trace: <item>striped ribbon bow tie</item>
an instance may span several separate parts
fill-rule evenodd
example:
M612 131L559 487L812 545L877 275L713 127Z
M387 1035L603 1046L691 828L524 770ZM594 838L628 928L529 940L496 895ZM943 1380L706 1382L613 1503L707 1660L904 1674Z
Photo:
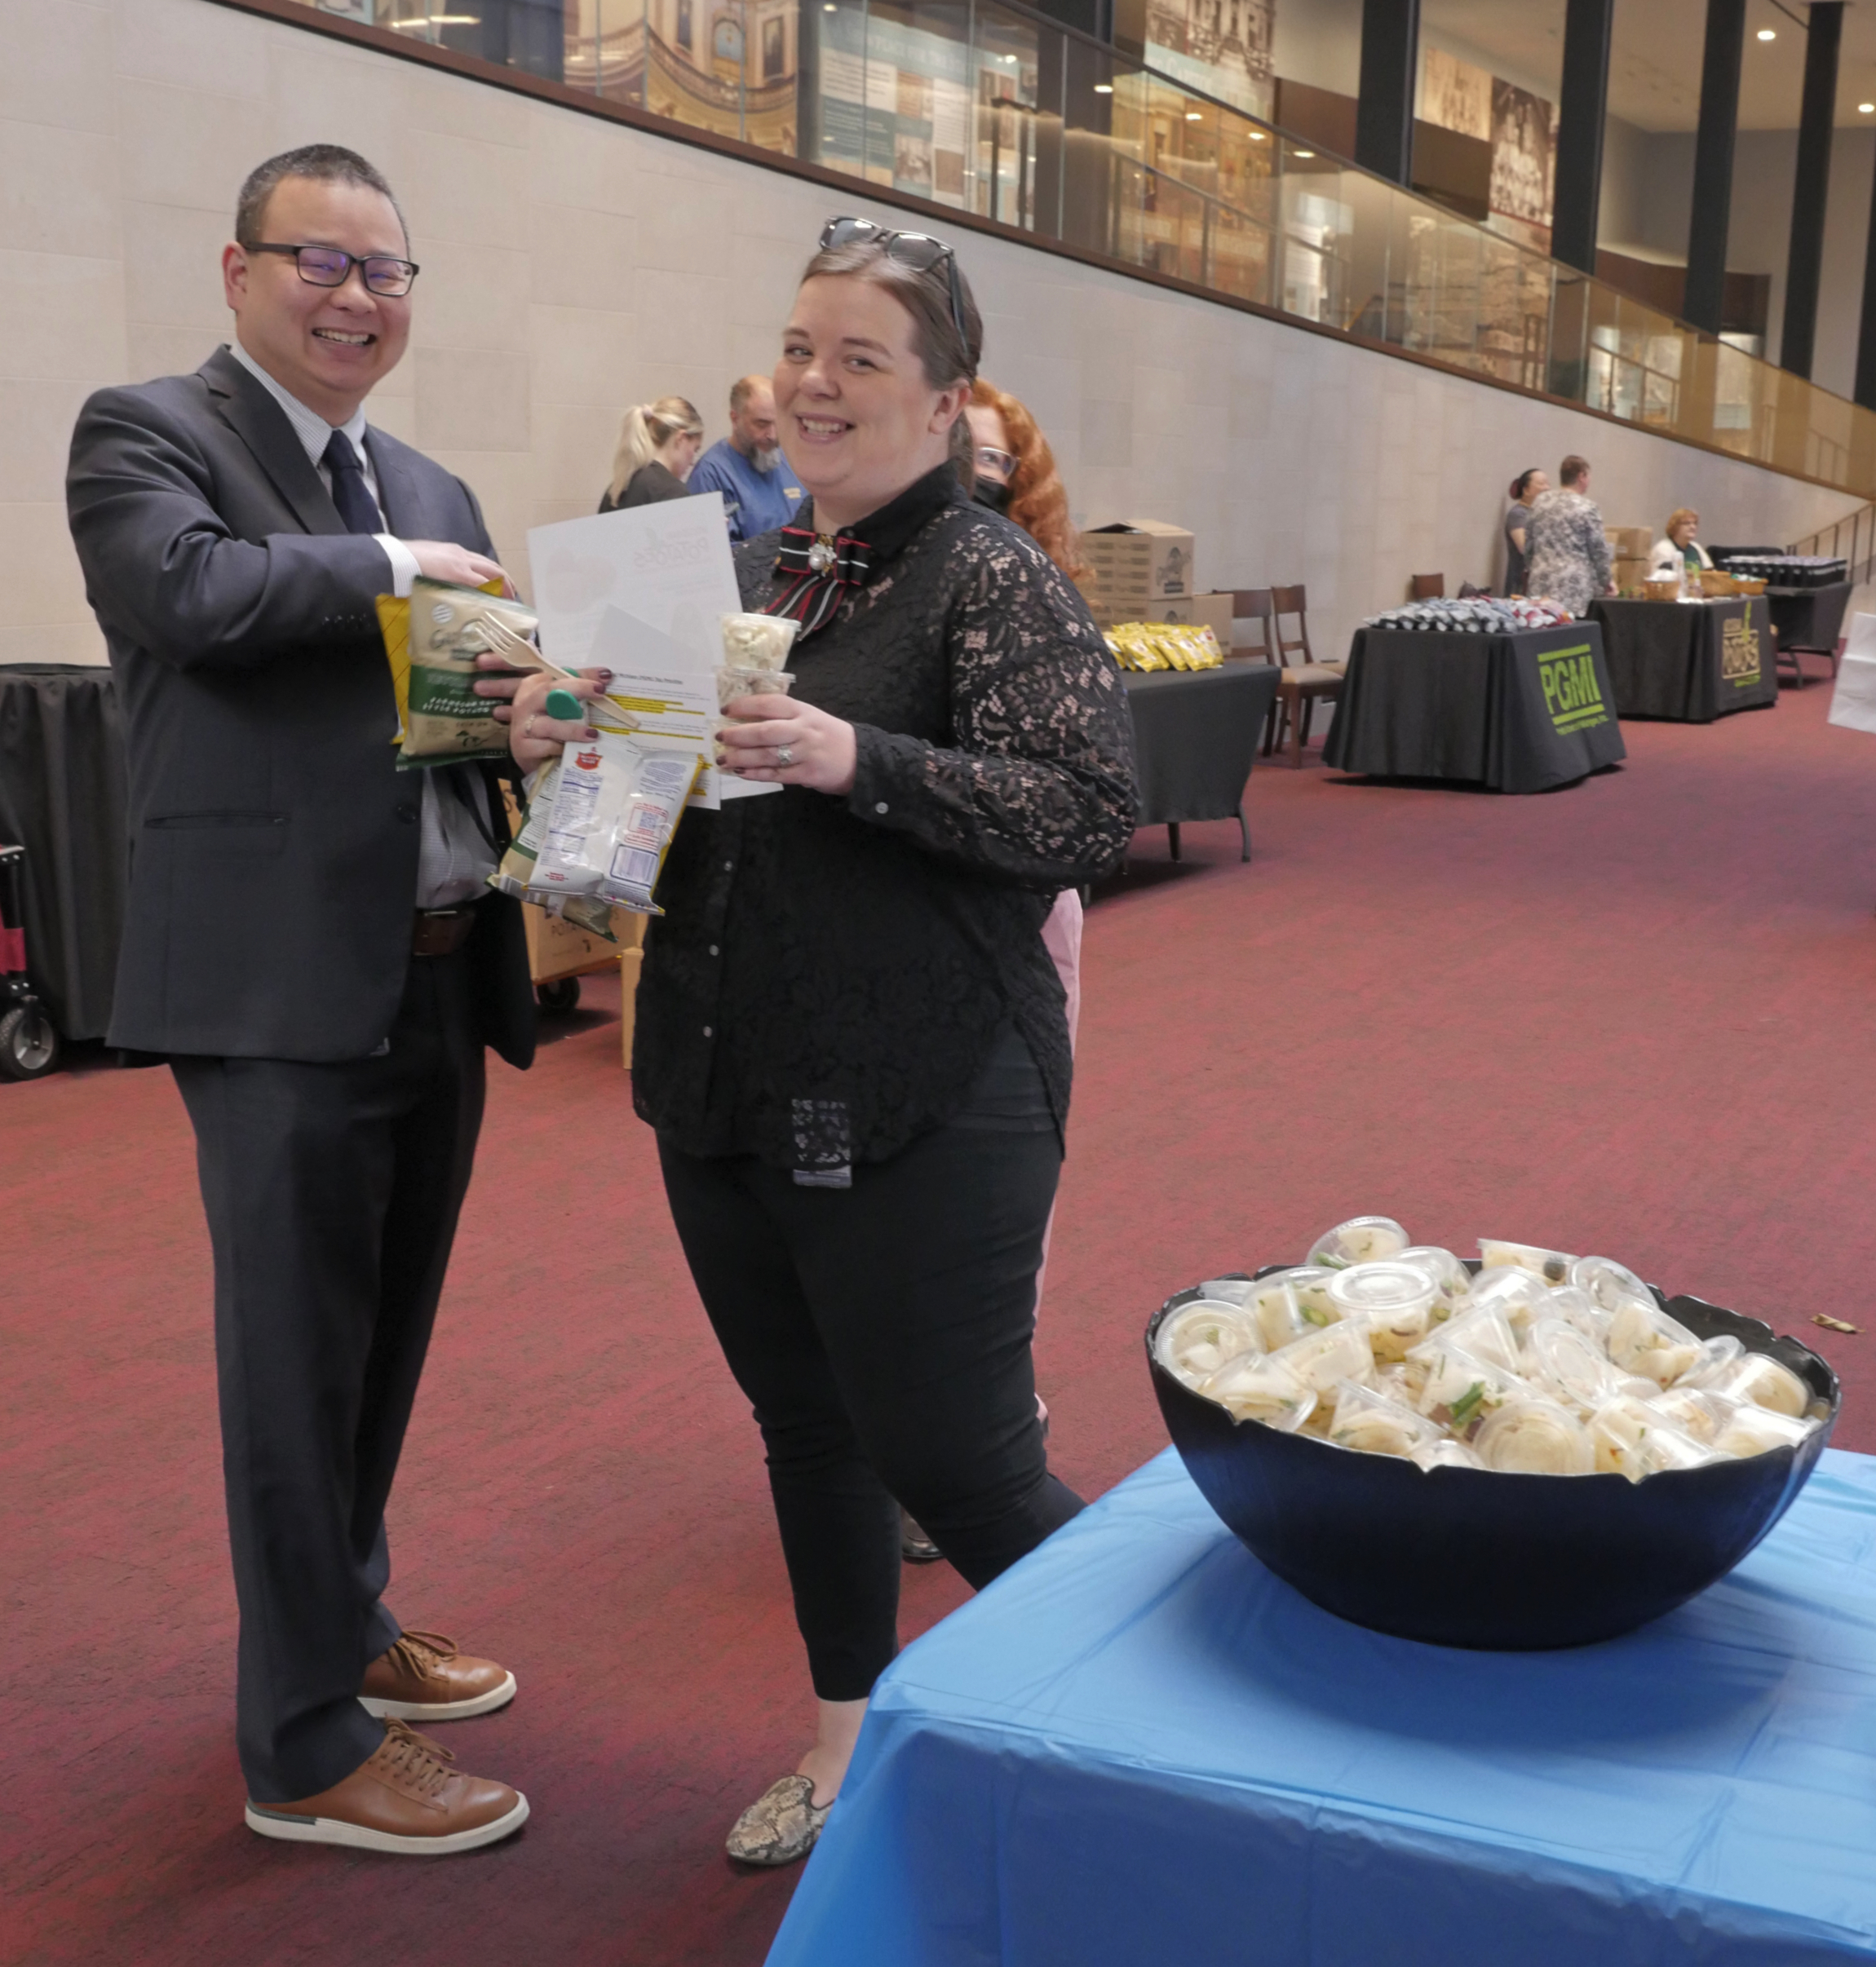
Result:
M799 621L803 638L824 625L838 606L843 589L863 585L869 570L869 548L866 541L849 535L819 535L806 528L785 528L774 569L785 585L763 612Z

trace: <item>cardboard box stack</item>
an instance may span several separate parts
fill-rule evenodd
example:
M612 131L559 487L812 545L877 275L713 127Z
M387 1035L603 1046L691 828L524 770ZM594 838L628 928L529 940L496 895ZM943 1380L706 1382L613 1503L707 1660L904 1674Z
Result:
M1092 572L1081 584L1098 625L1106 629L1123 622L1165 622L1210 626L1227 652L1232 647L1232 596L1231 591L1193 592L1194 541L1192 533L1161 521L1136 520L1116 523L1084 532L1079 537L1082 552Z
M1613 560L1613 578L1618 594L1639 589L1647 577L1648 559L1654 539L1650 528L1622 528L1605 526L1604 531Z

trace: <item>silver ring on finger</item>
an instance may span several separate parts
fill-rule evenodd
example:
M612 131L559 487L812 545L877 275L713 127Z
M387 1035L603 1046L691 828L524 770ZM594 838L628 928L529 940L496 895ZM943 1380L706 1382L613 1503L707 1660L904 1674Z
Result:
M776 753L776 759L778 767L785 769L792 767L794 761L794 754L791 745L785 743L778 747Z

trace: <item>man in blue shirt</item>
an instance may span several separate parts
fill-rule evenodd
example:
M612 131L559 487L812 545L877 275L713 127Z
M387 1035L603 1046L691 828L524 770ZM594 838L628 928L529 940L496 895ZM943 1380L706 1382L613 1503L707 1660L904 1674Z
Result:
M704 453L687 481L690 493L722 493L732 541L752 538L787 524L804 494L780 448L772 387L768 377L750 374L734 384L729 398L730 435Z

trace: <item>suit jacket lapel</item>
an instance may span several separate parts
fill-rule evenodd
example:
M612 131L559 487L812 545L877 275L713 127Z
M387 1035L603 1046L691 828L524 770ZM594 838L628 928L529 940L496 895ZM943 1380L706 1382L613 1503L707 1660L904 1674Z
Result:
M407 470L398 447L382 439L379 432L367 425L365 443L377 483L387 532L400 539L431 537L430 531L421 523L422 492L413 474Z
M224 419L239 435L308 533L342 534L347 530L283 410L261 386L224 348L210 358L200 370Z

